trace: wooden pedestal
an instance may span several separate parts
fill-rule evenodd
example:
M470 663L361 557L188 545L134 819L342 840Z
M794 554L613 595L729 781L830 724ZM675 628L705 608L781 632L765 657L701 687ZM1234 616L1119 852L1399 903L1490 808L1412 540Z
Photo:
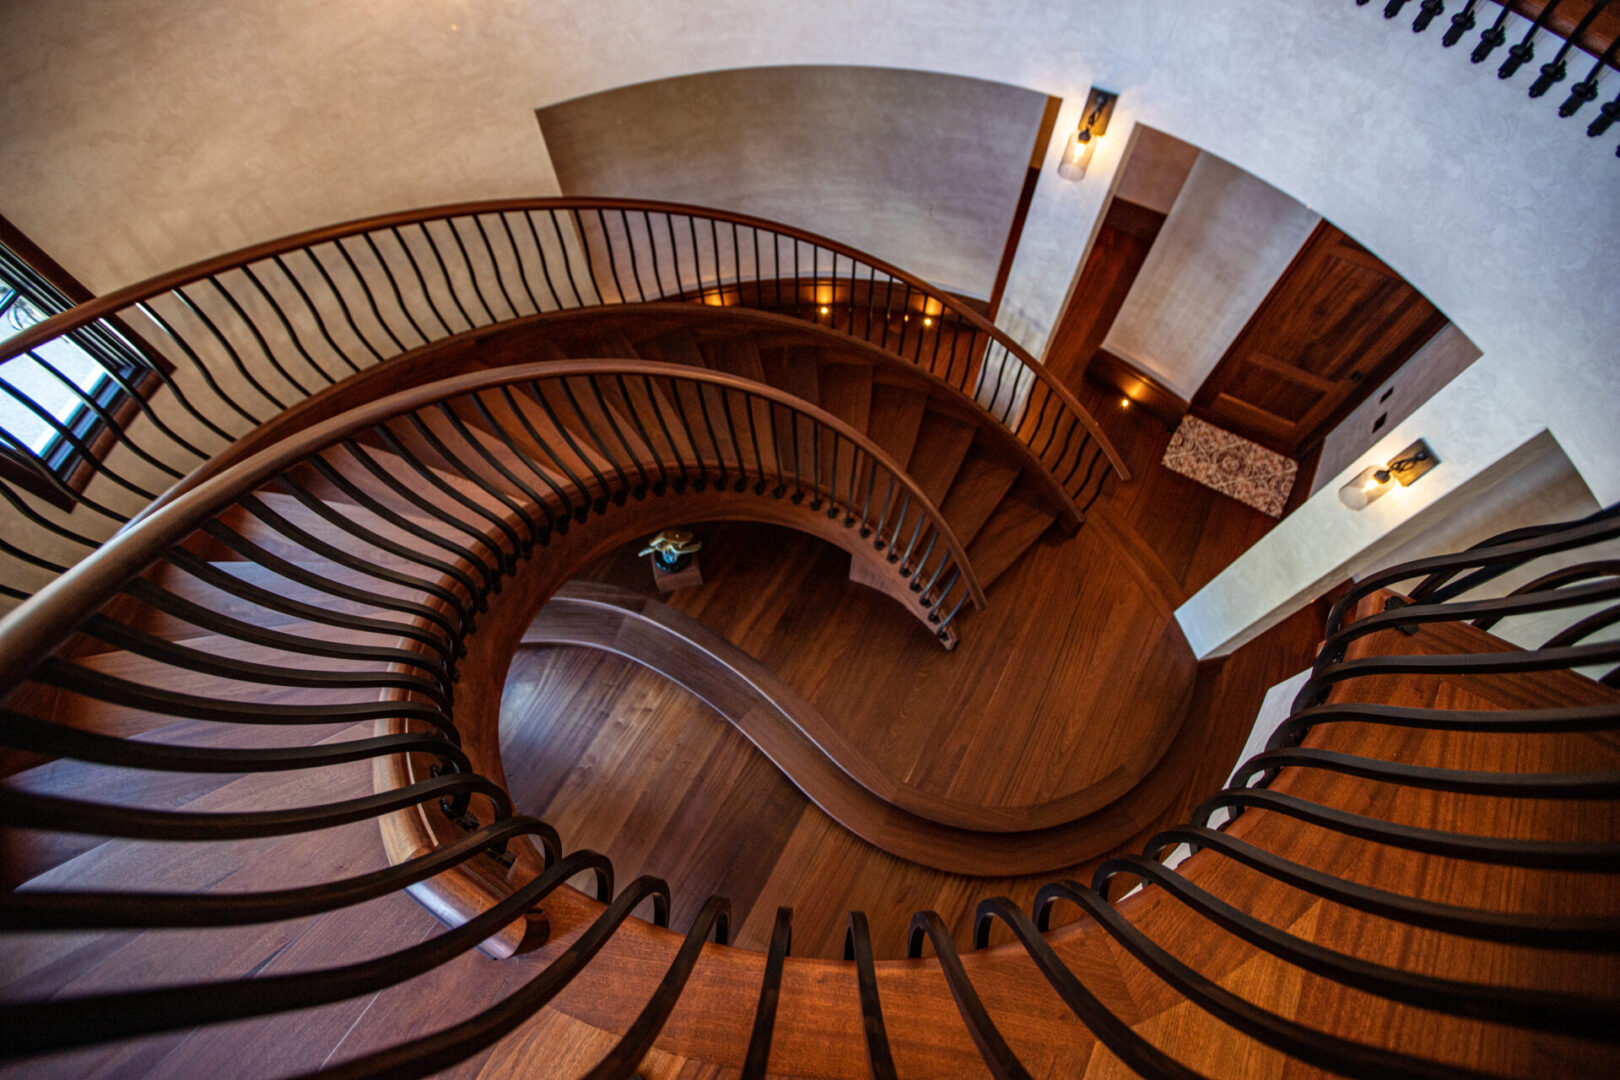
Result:
M661 592L669 592L701 585L703 581L698 560L695 554L690 564L682 570L671 572L664 571L652 560L653 579Z

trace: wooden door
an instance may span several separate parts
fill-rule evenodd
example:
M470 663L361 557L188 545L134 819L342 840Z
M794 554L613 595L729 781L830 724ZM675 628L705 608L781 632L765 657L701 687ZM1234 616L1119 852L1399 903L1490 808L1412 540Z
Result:
M1319 225L1197 393L1191 410L1198 416L1288 456L1297 458L1311 450L1335 425L1446 324L1445 316L1390 268L1325 220Z

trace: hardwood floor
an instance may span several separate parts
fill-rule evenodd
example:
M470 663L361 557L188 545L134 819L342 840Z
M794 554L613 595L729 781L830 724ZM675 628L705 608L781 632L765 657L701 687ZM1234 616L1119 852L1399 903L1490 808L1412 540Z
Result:
M846 580L848 555L808 537L765 526L725 523L701 527L705 586L663 598L759 659L896 779L944 795L1000 807L1032 806L1090 790L1105 804L1147 777L1165 793L1144 812L1132 849L1220 786L1236 759L1265 688L1308 665L1320 638L1321 612L1310 608L1224 661L1198 665L1173 622L1173 607L1271 527L1271 519L1158 466L1169 432L1146 414L1113 415L1099 388L1091 405L1130 454L1135 480L1104 497L1077 538L1050 533L998 583L990 608L963 620L961 646L948 654L884 598ZM942 873L900 860L858 839L817 809L738 732L693 695L622 657L581 648L524 649L511 666L502 713L502 755L516 805L554 822L568 847L591 847L611 855L624 881L642 872L667 877L675 896L672 925L685 926L711 893L727 894L734 904L734 942L763 949L777 905L794 906L795 955L840 957L846 910L867 911L879 957L901 957L906 920L915 909L937 909L965 946L974 903L1003 894L1026 907L1039 885L1058 876L1089 876L1089 867L1022 878L978 878ZM621 548L582 576L654 594L646 561Z

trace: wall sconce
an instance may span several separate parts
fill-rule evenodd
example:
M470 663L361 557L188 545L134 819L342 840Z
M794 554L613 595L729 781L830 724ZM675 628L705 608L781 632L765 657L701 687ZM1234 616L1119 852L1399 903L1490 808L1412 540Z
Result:
M1425 441L1420 439L1409 446L1386 465L1370 465L1339 490L1339 500L1351 510L1361 510L1397 486L1407 487L1440 462Z
M1089 92L1079 128L1068 138L1058 169L1059 175L1066 179L1077 181L1084 177L1099 137L1105 135L1118 94L1093 87Z

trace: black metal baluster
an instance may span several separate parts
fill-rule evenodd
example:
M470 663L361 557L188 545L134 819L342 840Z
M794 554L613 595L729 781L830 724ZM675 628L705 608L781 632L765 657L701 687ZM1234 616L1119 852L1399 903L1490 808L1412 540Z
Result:
M502 271L482 217L476 213L469 216L476 229L491 268L491 273L505 303L514 318L520 317L520 313L507 287L506 276ZM450 222L452 230L458 233L458 244L461 240L453 218ZM492 315L492 321L497 322L504 321L497 318ZM474 283L476 288L478 279L475 274ZM484 300L481 288L478 295ZM485 307L489 310L486 302Z
M711 931L717 944L728 944L731 902L723 897L711 896L695 919L675 957L648 1002L622 1037L596 1066L584 1075L580 1080L617 1080L635 1075L636 1068L650 1051L657 1036L676 1007L681 992L700 958L702 948Z
M338 444L361 468L418 509L452 529L464 534L490 554L490 559L477 558L488 579L492 579L504 572L505 561L504 554L496 544L462 519L451 514L436 501L429 498L386 468L357 440L351 438L342 441Z
M719 474L716 483L717 489L726 488L729 483L724 451L718 439L709 409L708 396L704 391L710 387L694 381L690 384L697 399L715 454ZM701 491L707 482L706 468L699 478L697 490ZM720 397L724 392L715 387L715 396ZM732 442L734 450L736 444Z
M869 1072L873 1080L898 1080L883 1019L867 920L864 912L850 911L845 939L844 960L855 962L858 991L862 1012L862 1021Z
M1413 32L1418 33L1426 31L1436 17L1444 12L1445 0L1422 0L1418 14L1414 17Z
M496 587L497 572L472 550L418 523L376 497L347 476L318 453L302 461L338 490L348 501L380 518L396 528L470 563L480 572L481 582L475 589L467 580L468 592L474 595Z
M908 959L921 959L925 935L934 947L936 958L961 1017L992 1076L999 1080L1034 1080L1000 1033L969 980L949 931L937 913L931 910L913 913L909 926L907 954Z
M538 541L543 545L549 542L550 534L566 532L573 507L566 494L546 471L539 468L531 455L513 437L506 425L496 419L480 391L466 397L493 432L531 474L541 480L562 504L562 518L553 514L548 500L529 485L514 477L513 481L532 498L547 519L546 531ZM507 394L507 404L515 410L515 404Z
M353 310L324 265L312 248L305 248L300 251L312 264L335 301L353 337L368 351L375 362L382 362L382 354L358 327ZM296 288L303 289L296 276L279 254L273 260L286 276L293 280ZM364 280L360 284L380 324L381 320ZM316 313L323 331L329 342L333 339L326 328L326 322ZM306 295L306 301L313 309L317 306ZM344 356L358 371L359 367L349 360L347 352L343 351Z
M523 257L510 224L509 212L502 211L495 214L501 225L511 254L518 271L520 284L535 314L542 312L540 303L531 285ZM514 305L514 317L520 317ZM508 297L509 305L512 300ZM505 292L504 281L502 287Z
M522 211L522 220L527 224L534 246L537 260L553 306L551 310L561 310L564 306L552 278L550 263L546 256L539 232L534 222L534 210ZM545 309L536 299L535 304L537 313ZM520 269L524 266L520 254L518 258ZM555 226L555 212L551 211L552 221ZM528 282L525 275L524 285L528 289Z
M631 264L631 275L637 287L638 293L637 302L647 302L647 295L640 274L640 260L637 254L637 242L632 230L626 210L620 208L619 215Z
M470 602L475 603L491 582L487 579L482 587L454 565L385 536L363 525L338 507L317 497L288 473L282 473L274 482L312 513L333 525L353 535L356 539L428 569L436 570L460 584L465 589ZM471 611L462 610L464 621L470 619ZM460 600L451 600L452 606L462 607Z
M916 569L916 565L912 561L912 557L924 526L927 522L927 514L919 498L913 533L902 556L897 560L895 554L895 546L891 544L889 560L892 563L898 561L902 578L909 578ZM905 519L905 510L903 506L900 522L903 523ZM909 506L910 495L908 491L907 500Z
M507 466L464 421L448 402L442 400L435 403L435 407L465 444L471 447L486 464L516 489L546 516L546 525L542 527L524 505L515 499L502 499L519 513L529 530L531 543L548 543L554 519L543 497L531 486ZM493 424L490 436L498 440L517 457L523 457L499 424ZM458 400L470 399L487 419L489 414L481 409L482 404L475 393ZM500 496L499 489L483 482L484 489Z
M1562 0L1548 0L1520 42L1510 48L1507 57L1499 68L1498 77L1505 80L1513 76L1525 64L1534 59L1534 39L1545 26L1546 22L1559 6ZM1531 96L1539 96L1532 87Z
M670 212L666 211L662 213L666 226L666 233L669 243L672 265L672 269L677 291L677 301L686 302L687 295L682 276L678 247L673 226L673 216Z
M439 655L445 668L453 677L455 661L463 650L454 637L396 621L352 614L336 610L330 605L309 603L294 599L274 590L259 586L227 572L182 548L171 548L165 557L168 563L207 585L266 609L307 621L354 631L378 634L390 639L402 637L415 641ZM125 588L147 602L154 602L136 590L141 580L137 579Z
M460 473L474 488L497 501L523 522L532 539L525 542L500 513L485 506L469 496L462 495L458 500L501 530L510 540L513 546L513 555L506 565L508 572L512 570L517 559L526 556L532 548L533 538L538 532L537 524L521 505L498 486L468 469L461 456L450 450L424 420L419 412L404 413L403 418L441 459L446 470ZM382 429L392 435L386 425L400 418L384 422ZM453 489L448 481L440 480L440 486Z
M555 380L581 424L586 434L612 468L619 481L618 488L612 492L612 499L618 505L625 505L631 485L628 475L620 463L614 456L597 430L597 425L585 415L573 391L569 378L563 377ZM586 377L585 382L590 383L590 378Z
M289 372L263 335L258 326L247 314L230 290L226 289L217 276L209 276L203 280L221 296L247 329L270 366L305 397L312 392ZM291 335L291 329L278 305L267 297L270 306ZM334 381L311 360L309 364L330 384ZM302 353L302 345L297 342L294 334L295 343Z
M479 276L471 261L469 253L453 218L437 219L451 236L479 304L483 309L490 323L497 321L479 282ZM438 241L427 227L432 221L423 221L417 227L427 236L447 289L470 329L478 326L462 303L453 278L450 274Z
M454 333L428 287L424 274L414 252L397 227L390 227L389 231L395 240L411 268L420 288L423 299L443 330L445 336L450 336ZM424 226L418 225L419 230L427 241L443 271L443 263L438 252ZM460 307L460 300L450 288L451 299ZM436 340L424 333L424 342ZM463 317L470 327L471 320L467 319L463 310ZM449 288L447 275L445 288ZM413 326L417 324L412 317Z
M794 411L773 403L766 403L772 423L771 440L776 452L778 483L773 495L779 499L785 494L786 488L784 471L781 463L782 439L778 430L777 411L780 407L786 414L792 435L793 470L795 491L792 500L796 505L803 503L804 489L802 474L802 454L798 418Z
M768 1069L785 959L791 952L791 907L783 906L778 908L768 949L759 998L747 1051L739 1080L765 1080Z
M254 272L251 264L245 264L240 267L243 274L271 310L296 351L310 368L330 385L337 382L311 355L280 303L273 297ZM255 338L268 355L271 349L256 324L249 324ZM351 369L351 373L357 373L358 369L327 336L328 342ZM300 287L295 286L324 332L324 324L320 323L319 316ZM232 295L230 299L233 308L246 320L246 314ZM308 395L309 391L295 382L301 391ZM216 280L216 288L220 287Z
M422 342L426 343L433 340L422 328L406 303L402 291L390 265L370 232L361 235L388 282L398 308ZM341 239L335 243L359 281L366 281ZM378 320L402 352L405 347L386 320L378 313ZM368 286L365 290L368 298L372 303L374 314L377 310L373 293ZM395 231L391 234L399 242L399 234Z
M327 542L285 518L253 494L242 494L236 504L268 527L312 554L354 572L441 600L456 614L456 624L442 623L453 634L464 634L474 617L469 603L436 582L378 564L376 560ZM304 584L319 576L332 587L346 589L349 597L416 614L434 610L424 603L400 599L319 575L270 552L260 544L246 539L242 534L218 522L211 522L204 529L212 536L251 558L257 555L267 555L277 560L273 568L278 572L295 566L305 574ZM358 539L363 539L358 532L350 532Z
M1507 4L1503 3L1500 14L1493 26L1482 33L1481 38L1471 54L1470 58L1473 63L1478 64L1488 58L1492 51L1506 42L1506 24L1513 13Z
M653 464L659 471L659 480L650 484L653 494L662 495L669 485L667 467L652 436L645 425L622 373L616 372L611 376L616 382L629 419L633 425L643 446L653 455ZM649 476L637 455L636 459L638 468L643 478L643 496L649 488Z
M589 387L601 413L606 420L610 430L623 448L627 458L637 471L639 482L631 491L637 499L644 498L650 487L650 479L638 453L631 447L606 400L601 392L597 376L593 375L585 377L584 382ZM629 406L628 397L625 404Z
M277 255L269 260L287 280L314 321L322 337L333 352L350 369L350 373L358 373L360 368L340 345L334 339L323 316L302 284L292 273L281 256ZM244 265L243 270L260 294L271 303L284 327L307 362L329 380L329 384L336 382L311 357L278 305L272 301L265 287L253 272L251 265Z
M578 307L587 306L574 277L572 261L568 255L566 243L557 220L556 211L552 209L549 213L563 259L566 275L575 294ZM598 304L604 303L591 261L589 248L577 210L570 212L586 263L587 272L596 295Z
M649 376L642 374L641 380L645 396L651 406L653 414L664 437L664 445L668 447L680 472L679 478L674 484L676 491L684 492L688 478L687 466L679 447L672 435L659 402L659 397ZM662 495L669 489L670 481L667 467L660 455L659 464L661 480L654 490L656 495ZM649 445L653 441L648 439Z
M1452 17L1448 28L1442 39L1443 46L1449 48L1460 42L1464 35L1476 25L1475 11L1479 5L1480 0L1467 0L1465 7Z
M598 514L604 512L613 492L611 484L592 459L579 445L568 427L562 423L554 411L538 380L533 380L530 384L534 398L547 417L553 428L563 439L568 448L576 458L584 463L595 479L599 487L599 493L592 502ZM569 400L577 412L579 407L569 394ZM549 382L563 380L546 380Z
M612 278L619 303L628 303L629 300L624 291L619 278L617 260L614 253L614 244L607 228L605 215L601 209L597 209L595 213L608 260ZM589 260L589 245L587 241L585 248Z
M1586 78L1572 85L1569 96L1560 107L1558 115L1562 118L1567 118L1573 115L1587 103L1596 99L1599 94L1599 77L1606 68L1613 64L1616 58L1616 50L1620 48L1620 36L1617 36L1594 63ZM1607 4L1606 0L1600 5L1595 5L1594 12Z
M682 214L688 225L688 230L691 241L698 303L705 303L707 290L702 263L701 248L694 215ZM716 259L715 274L717 295L720 290L718 259Z
M577 507L564 490L557 485L547 473L538 469L534 470L552 489L563 500L565 517L558 522L558 532L566 532L569 516L582 523L589 513L590 501L587 485L583 483L564 459L536 429L514 395L510 386L503 384L497 388L509 411L514 415L537 449L543 449L581 497L581 502Z
M494 526L512 545L512 552L509 556L496 544L484 541L498 557L503 572L510 574L523 544L516 531L499 515L456 488L434 468L423 461L404 444L388 425L393 421L385 421L370 429L384 447L430 485L449 497L453 501ZM466 523L461 523L460 527L484 540L478 529ZM422 500L432 505L438 505L430 500Z
M127 434L127 430L114 415L110 414L94 392L85 390L34 350L27 350L24 355L49 374L71 394L78 399L83 407L95 415L97 424L105 426L113 434L116 445L126 446L137 456L153 467L175 479L179 479L185 474L147 451L145 447ZM112 373L102 367L104 375L112 379ZM91 462L99 467L99 460Z
M270 392L250 373L240 355L209 318L185 291L182 286L170 291L191 314L199 320L210 334L222 347L235 368L245 381L279 411L285 411L288 405ZM256 424L262 421L250 414L245 414ZM199 358L198 367L206 367ZM167 330L167 324L159 322ZM142 307L150 314L150 309Z
M1 377L0 390L55 432L55 437L69 446L98 472L133 494L148 501L157 498L156 494L130 480L98 458L75 430L49 410L40 405L30 396ZM76 501L90 505L82 492L76 492ZM22 452L33 455L23 447Z
M758 478L754 486L755 494L763 494L766 484L766 470L760 448L758 426L753 408L753 395L746 391L742 391L743 414L755 457L756 470ZM727 393L725 400L728 423L732 418L732 406L736 396ZM743 472L739 446L739 475ZM743 483L740 478L737 491L743 490ZM735 426L732 430L735 436Z

